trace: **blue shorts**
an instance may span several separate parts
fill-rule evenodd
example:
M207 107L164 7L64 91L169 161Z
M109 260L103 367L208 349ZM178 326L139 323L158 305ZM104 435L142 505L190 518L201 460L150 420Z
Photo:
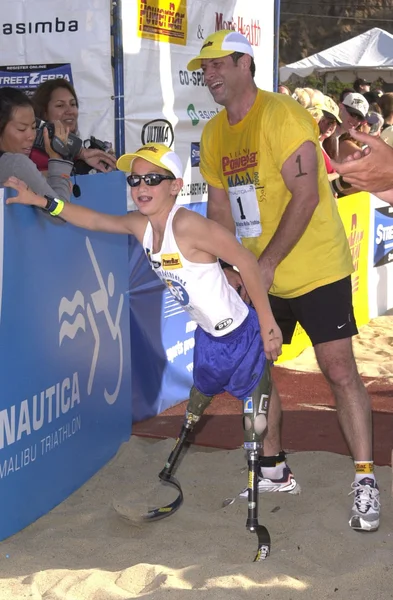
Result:
M195 332L194 364L193 373L195 387L203 394L210 396L216 395L225 391L242 400L251 394L261 378L266 364L266 358L263 347L257 315L254 309L250 308L249 313L244 321L236 330L222 337L214 337L198 327Z

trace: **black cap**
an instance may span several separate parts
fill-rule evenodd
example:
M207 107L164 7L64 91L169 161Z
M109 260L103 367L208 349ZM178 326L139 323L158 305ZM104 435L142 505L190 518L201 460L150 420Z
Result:
M371 85L371 82L366 80L362 78L357 78L354 83L354 87L362 85Z
M380 94L379 94L375 91L369 91L371 92L366 92L363 94L364 98L368 101L369 104L374 103L378 103L378 102L380 98Z

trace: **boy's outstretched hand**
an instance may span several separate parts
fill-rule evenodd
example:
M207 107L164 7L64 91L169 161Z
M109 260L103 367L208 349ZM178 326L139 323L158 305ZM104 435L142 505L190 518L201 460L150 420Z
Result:
M18 192L17 196L7 198L6 204L14 204L35 205L39 205L39 198L33 191L29 189L26 183L11 175L4 183L4 187L10 187Z
M274 322L267 326L261 327L261 335L264 347L264 351L268 360L275 361L282 353L282 348L283 340L281 331L277 324Z

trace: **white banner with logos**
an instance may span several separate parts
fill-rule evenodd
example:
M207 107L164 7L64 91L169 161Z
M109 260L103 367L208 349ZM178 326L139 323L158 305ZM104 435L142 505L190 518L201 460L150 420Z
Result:
M190 59L198 54L205 39L209 34L221 29L237 30L244 34L253 45L256 65L256 84L263 89L273 90L274 29L274 0L266 0L262 3L246 0L123 0L123 35L125 88L126 150L130 152L146 142L162 142L173 148L181 157L185 170L184 187L180 195L180 201L185 204L207 200L207 187L199 171L199 144L203 125L222 108L214 102L204 83L202 71L189 72L186 67Z
M83 139L92 134L100 139L114 142L113 81L111 63L110 12L111 4L110 0L61 0L0 0L0 87L7 85L30 91L37 85L48 78L57 76L71 78L80 102L79 125L80 134Z

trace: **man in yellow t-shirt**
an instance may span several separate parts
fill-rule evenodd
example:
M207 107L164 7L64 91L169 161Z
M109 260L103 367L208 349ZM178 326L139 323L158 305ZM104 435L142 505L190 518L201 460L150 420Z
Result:
M352 486L354 497L349 523L352 528L371 532L379 527L379 493L373 472L370 400L357 370L352 350L352 336L357 334L352 304L351 274L353 269L349 246L330 188L318 140L318 128L312 116L290 97L259 90L254 83L255 66L252 47L246 38L238 32L225 30L216 32L205 39L199 55L188 63L188 70L203 69L206 85L216 102L225 108L205 126L201 141L200 169L208 184L208 217L221 223L241 238L243 244L256 255L265 278L274 315L283 332L284 342L290 343L297 321L303 326L312 341L319 365L335 396L339 420L355 462L355 480ZM261 459L259 491L283 491L298 493L299 487L285 460L280 437L281 403L275 388L272 393L264 455ZM247 300L247 292L238 274L227 264L225 271L231 284L240 290L242 297Z

